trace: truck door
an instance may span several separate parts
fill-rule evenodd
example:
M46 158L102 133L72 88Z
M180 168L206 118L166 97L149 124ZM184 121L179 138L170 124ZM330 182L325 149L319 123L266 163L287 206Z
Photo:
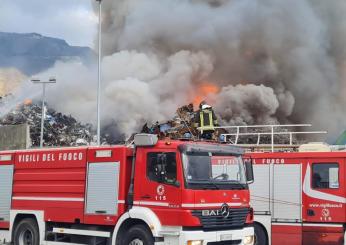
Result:
M273 164L272 193L272 244L275 245L279 244L282 245L300 245L302 240L301 211L302 204L301 193L301 164L288 163L287 158L285 164ZM297 161L293 159L289 160L293 162Z
M304 218L303 231L303 244L343 244L343 239L344 233L343 226L339 223L344 223L345 217L345 205L346 201L345 196L345 182L340 180L345 179L344 159L340 158L311 158L306 161L304 165L303 186L303 198L304 202L303 213Z
M84 215L85 223L103 224L108 223L114 223L114 219L118 214L118 203L119 181L119 171L120 169L119 162L94 162L88 163L87 184L86 194L85 217Z
M3 228L9 228L6 226L8 226L10 219L10 213L12 194L13 175L14 167L13 165L0 165L0 229Z
M134 205L143 206L147 207L154 211L166 225L174 225L179 224L179 208L181 204L181 171L179 167L180 163L180 160L175 150L154 151L149 149L138 149L137 158L137 164L135 182L135 192Z

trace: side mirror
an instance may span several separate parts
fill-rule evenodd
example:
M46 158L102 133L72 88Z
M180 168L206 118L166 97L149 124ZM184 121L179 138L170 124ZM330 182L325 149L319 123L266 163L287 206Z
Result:
M180 187L180 183L177 179L174 184L175 187Z
M250 161L245 161L246 177L248 185L249 184L253 183L254 182L254 178L253 165L252 160L248 160Z

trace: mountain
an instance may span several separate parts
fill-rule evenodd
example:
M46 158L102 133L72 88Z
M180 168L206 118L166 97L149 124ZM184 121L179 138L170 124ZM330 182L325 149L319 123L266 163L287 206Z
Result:
M24 34L0 32L0 67L15 67L27 75L32 75L52 67L57 60L69 60L79 58L84 62L90 62L95 56L94 52L88 47L71 46L64 40L56 38L46 37L36 33L32 33Z

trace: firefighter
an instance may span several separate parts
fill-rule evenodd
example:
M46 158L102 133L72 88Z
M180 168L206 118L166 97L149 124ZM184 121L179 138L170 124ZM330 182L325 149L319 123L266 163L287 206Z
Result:
M199 107L199 111L196 112L194 120L194 125L198 130L201 139L205 139L209 140L213 139L213 135L215 131L215 126L218 126L218 124L216 116L211 106L209 105L204 101L202 101Z

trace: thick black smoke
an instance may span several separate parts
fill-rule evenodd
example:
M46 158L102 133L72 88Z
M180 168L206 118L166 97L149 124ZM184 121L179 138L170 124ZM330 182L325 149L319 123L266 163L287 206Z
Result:
M346 68L346 15L346 2L341 0L332 1L298 0L287 1L267 0L209 0L160 0L129 0L109 1L105 0L103 25L104 43L104 55L111 55L122 50L130 50L153 57L163 64L182 52L187 52L184 65L188 75L172 74L174 78L167 84L164 73L160 71L155 79L140 79L151 87L154 81L158 88L151 93L164 104L169 97L182 97L184 102L191 93L183 93L207 81L221 86L221 92L216 98L216 107L223 120L232 124L253 123L293 122L298 123L313 122L316 128L328 129L332 136L344 129L345 106ZM190 59L195 54L203 55L204 59ZM180 67L182 63L170 63L171 67ZM123 69L122 65L114 63L114 69ZM198 68L191 72L191 68Z

